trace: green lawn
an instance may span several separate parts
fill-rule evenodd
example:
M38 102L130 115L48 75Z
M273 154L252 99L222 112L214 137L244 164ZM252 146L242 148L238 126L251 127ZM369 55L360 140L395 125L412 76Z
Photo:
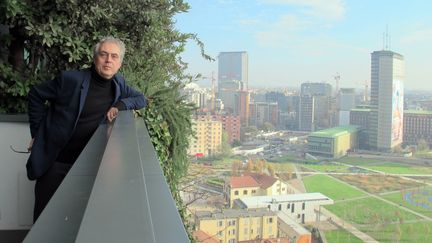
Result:
M376 159L372 159L357 157L344 157L337 160L339 162L355 165L363 166L366 165L374 165L383 163L385 161L381 161Z
M356 165L387 173L398 174L432 174L432 167L428 167L412 166L396 162L388 161L381 161L376 159L372 159L356 157L345 157L338 160L339 162L346 163L352 165Z
M352 201L344 202L339 202L333 205L324 206L329 210L337 215L341 218L350 222L358 225L375 224L385 222L391 223L392 222L397 222L400 218L404 221L408 220L419 219L419 217L411 213L407 212L387 203L375 198L370 197Z
M425 243L432 242L432 222L413 222L415 223L393 224L381 225L371 226L366 229L361 229L361 230L375 239L380 242L393 242L416 243Z
M347 231L342 229L338 229L340 230L325 231L325 236L327 240L327 242L332 243L362 243L363 241L358 238Z
M392 166L384 165L382 166L364 166L364 167L380 171L387 173L396 174L432 174L432 167L419 167L415 166L410 167L406 166Z
M399 192L394 193L381 196L382 197L388 200L396 203L410 209L429 217L432 217L432 209L430 208L424 208L420 206L417 206L404 200L404 194L410 192L408 191L407 191L403 193ZM422 201L425 202L424 200L428 200L426 196ZM432 206L432 202L427 204L431 207ZM430 187L429 189L429 193L431 191Z
M303 181L306 188L308 192L319 192L334 200L338 200L358 197L366 195L364 193L351 187L340 182L336 180L331 177L324 175L315 175L311 176L303 177Z

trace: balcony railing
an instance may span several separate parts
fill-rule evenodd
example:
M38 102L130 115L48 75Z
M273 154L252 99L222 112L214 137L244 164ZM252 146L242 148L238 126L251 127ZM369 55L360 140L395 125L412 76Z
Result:
M150 242L190 242L161 169L160 164L143 120L134 118L132 113L124 111L120 113L114 125L101 125L97 130L37 221L32 227L24 240L25 243L56 242Z

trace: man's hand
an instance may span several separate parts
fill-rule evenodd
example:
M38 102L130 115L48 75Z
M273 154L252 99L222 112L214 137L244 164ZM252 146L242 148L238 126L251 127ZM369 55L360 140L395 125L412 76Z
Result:
M29 144L27 150L28 148L29 153L31 150L34 142L34 138L32 138Z
M109 122L111 122L117 117L119 110L115 107L111 107L107 113L106 115Z

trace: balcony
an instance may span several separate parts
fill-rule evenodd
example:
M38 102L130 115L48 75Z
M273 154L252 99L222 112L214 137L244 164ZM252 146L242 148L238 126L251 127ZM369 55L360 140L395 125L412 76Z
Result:
M2 135L0 139L1 148L0 169L3 173L0 178L1 189L0 194L0 240L7 242L66 242L189 242L189 240L162 171L143 119L135 119L131 112L123 111L113 125L101 125L97 130L53 197L35 224L31 226L33 200L33 184L25 178L25 166L26 154L16 154L9 149L9 145L26 145L29 140L28 125L24 122L16 124L9 119L0 119L0 131ZM2 175L8 172L8 176Z

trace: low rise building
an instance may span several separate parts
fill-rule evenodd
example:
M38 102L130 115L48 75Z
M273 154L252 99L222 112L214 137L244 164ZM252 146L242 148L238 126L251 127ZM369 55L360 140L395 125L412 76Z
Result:
M311 133L307 138L308 144L308 153L317 156L332 158L338 158L346 155L349 150L357 148L358 144L358 135L357 137L358 126L340 126L315 132Z
M222 243L234 243L242 241L257 239L265 239L277 237L278 230L277 217L276 213L263 209L252 210L236 209L229 209L215 212L203 211L196 212L195 221L196 231L203 231L208 235L218 240Z
M241 176L234 176L230 178L230 180L225 183L224 188L224 194L226 200L231 208L233 205L233 201L237 199L242 198L254 196L262 196L281 195L289 193L294 193L294 190L286 183L274 177L263 174L253 173L247 173Z
M234 203L234 208L247 209L249 210L254 209L265 208L275 212L282 212L298 223L302 224L320 221L320 207L323 205L330 205L334 203L334 201L321 193L302 193L298 194L279 195L269 196L258 196L238 199Z

